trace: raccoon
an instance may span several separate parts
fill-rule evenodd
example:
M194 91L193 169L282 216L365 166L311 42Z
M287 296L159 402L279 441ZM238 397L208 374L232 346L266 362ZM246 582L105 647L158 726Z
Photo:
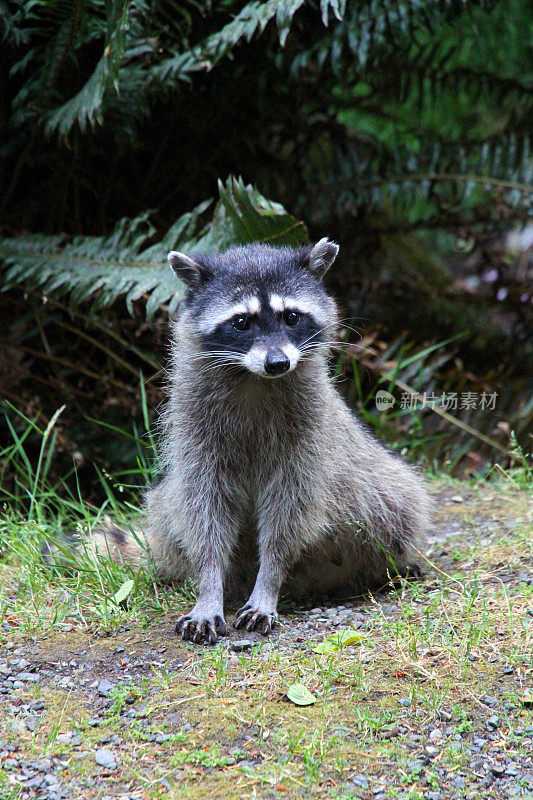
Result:
M161 578L181 581L192 577L199 592L195 607L177 620L176 631L190 642L212 644L228 632L223 600L251 592L236 614L233 627L268 634L276 623L279 591L298 598L357 593L389 582L391 574L416 574L429 512L428 497L418 474L377 442L352 413L336 389L328 370L328 356L338 323L337 305L325 288L322 279L338 254L338 246L324 238L314 246L294 248L254 244L207 255L188 255L173 251L167 256L173 270L188 288L172 330L170 398L162 422L162 479L146 493L143 532ZM95 547L138 564L144 557L143 548L126 532L113 529L96 534Z

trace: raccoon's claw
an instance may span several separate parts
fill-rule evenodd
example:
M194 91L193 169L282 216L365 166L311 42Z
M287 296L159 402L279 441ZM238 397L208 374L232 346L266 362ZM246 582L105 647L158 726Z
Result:
M234 624L234 628L238 629L240 628L250 632L255 630L259 632L263 635L269 634L274 627L277 621L277 613L262 612L258 609L254 609L245 604L236 614Z
M392 588L396 588L401 587L403 582L413 582L419 580L423 577L423 571L419 565L415 563L411 563L399 568L395 574L391 575L389 574L387 582L383 585Z
M423 576L423 572L420 566L416 563L410 563L403 568L399 570L399 577L405 580L409 581L420 580Z
M218 640L218 635L226 635L228 631L227 626L222 616L218 615L209 619L204 617L198 616L192 613L185 615L179 617L176 623L176 632L181 635L181 639L190 641L197 644L207 644L214 645Z

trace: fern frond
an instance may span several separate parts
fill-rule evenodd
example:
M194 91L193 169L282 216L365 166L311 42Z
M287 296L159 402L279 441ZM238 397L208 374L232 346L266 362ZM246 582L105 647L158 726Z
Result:
M276 245L298 246L308 240L305 224L286 212L282 205L268 200L254 187L245 185L241 178L228 179L226 186L219 180L220 199L215 209L211 228L198 243L195 250L222 250L236 243L243 244L254 242L261 242Z
M418 152L400 146L393 152L383 152L380 157L362 152L353 144L337 147L334 163L328 162L328 175L323 172L314 175L313 180L320 188L314 201L320 208L320 213L326 216L332 213L343 216L348 208L366 213L376 210L383 210L400 225L428 224L436 220L466 219L476 208L493 207L495 217L501 216L498 204L502 202L513 211L513 216L525 219L530 214L533 195L533 162L530 139L526 137L520 140L511 135L497 142L465 147L446 147L440 142L425 142Z
M132 220L122 219L108 237L76 237L68 241L61 236L29 235L0 239L0 256L7 268L5 278L7 285L26 283L41 287L44 293L69 295L70 301L74 306L90 299L98 306L110 305L123 296L128 310L133 314L133 302L146 296L146 315L150 319L161 305L168 304L170 314L176 307L185 289L166 265L166 254L172 249L193 252L224 249L230 245L258 241L297 245L307 241L306 227L289 214L278 204L270 202L251 186L246 186L241 179L229 178L225 186L220 184L220 197L215 207L211 224L203 227L200 220L212 201L206 201L178 219L165 234L152 245L156 232L150 220L150 212L145 212Z
M278 26L280 42L284 44L296 11L302 6L305 0L267 0L263 2L252 0L226 25L189 50L177 52L163 60L150 70L150 81L172 89L178 80L190 80L189 76L195 72L210 70L243 41L250 42L254 35L262 33L270 21L275 18Z
M390 53L391 48L422 31L427 31L449 19L457 16L470 5L469 0L426 0L422 3L418 0L369 0L353 0L345 10L345 4L338 0L333 2L325 0L321 3L323 21L326 25L330 7L338 21L326 34L321 34L317 42L301 51L292 62L291 71L293 77L313 62L321 69L328 61L334 75L342 75L348 63L353 71L360 72L371 64L376 65L383 51Z
M123 0L112 0L107 5L108 12L107 31L103 54L87 82L78 93L49 116L45 129L48 135L56 132L65 137L76 121L82 131L95 121L102 122L101 108L106 93L112 85L118 92L118 81L126 40L130 10L129 4Z

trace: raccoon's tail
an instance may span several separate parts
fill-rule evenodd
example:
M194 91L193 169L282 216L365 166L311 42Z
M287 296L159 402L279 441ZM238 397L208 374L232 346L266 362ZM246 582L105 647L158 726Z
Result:
M48 537L41 548L42 556L46 563L50 565L74 566L78 557L86 556L93 560L97 560L100 556L111 560L117 563L124 563L136 567L147 566L150 561L150 545L141 529L137 530L126 527L122 528L109 518L105 518L99 527L89 531L79 530L68 530L62 533L60 538Z

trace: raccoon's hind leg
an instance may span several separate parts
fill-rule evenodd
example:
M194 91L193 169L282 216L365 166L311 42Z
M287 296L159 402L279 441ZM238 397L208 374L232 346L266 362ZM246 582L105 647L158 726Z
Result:
M332 507L336 509L338 529L341 533L339 544L346 554L347 568L350 582L356 592L385 586L399 577L421 577L420 561L423 556L425 535L428 524L430 503L423 484L416 473L409 467L380 449L378 453L379 457L372 466L371 480L366 483L360 480L353 491L346 495L353 499L348 508L339 493L338 500ZM350 525L343 524L343 518L353 520Z

